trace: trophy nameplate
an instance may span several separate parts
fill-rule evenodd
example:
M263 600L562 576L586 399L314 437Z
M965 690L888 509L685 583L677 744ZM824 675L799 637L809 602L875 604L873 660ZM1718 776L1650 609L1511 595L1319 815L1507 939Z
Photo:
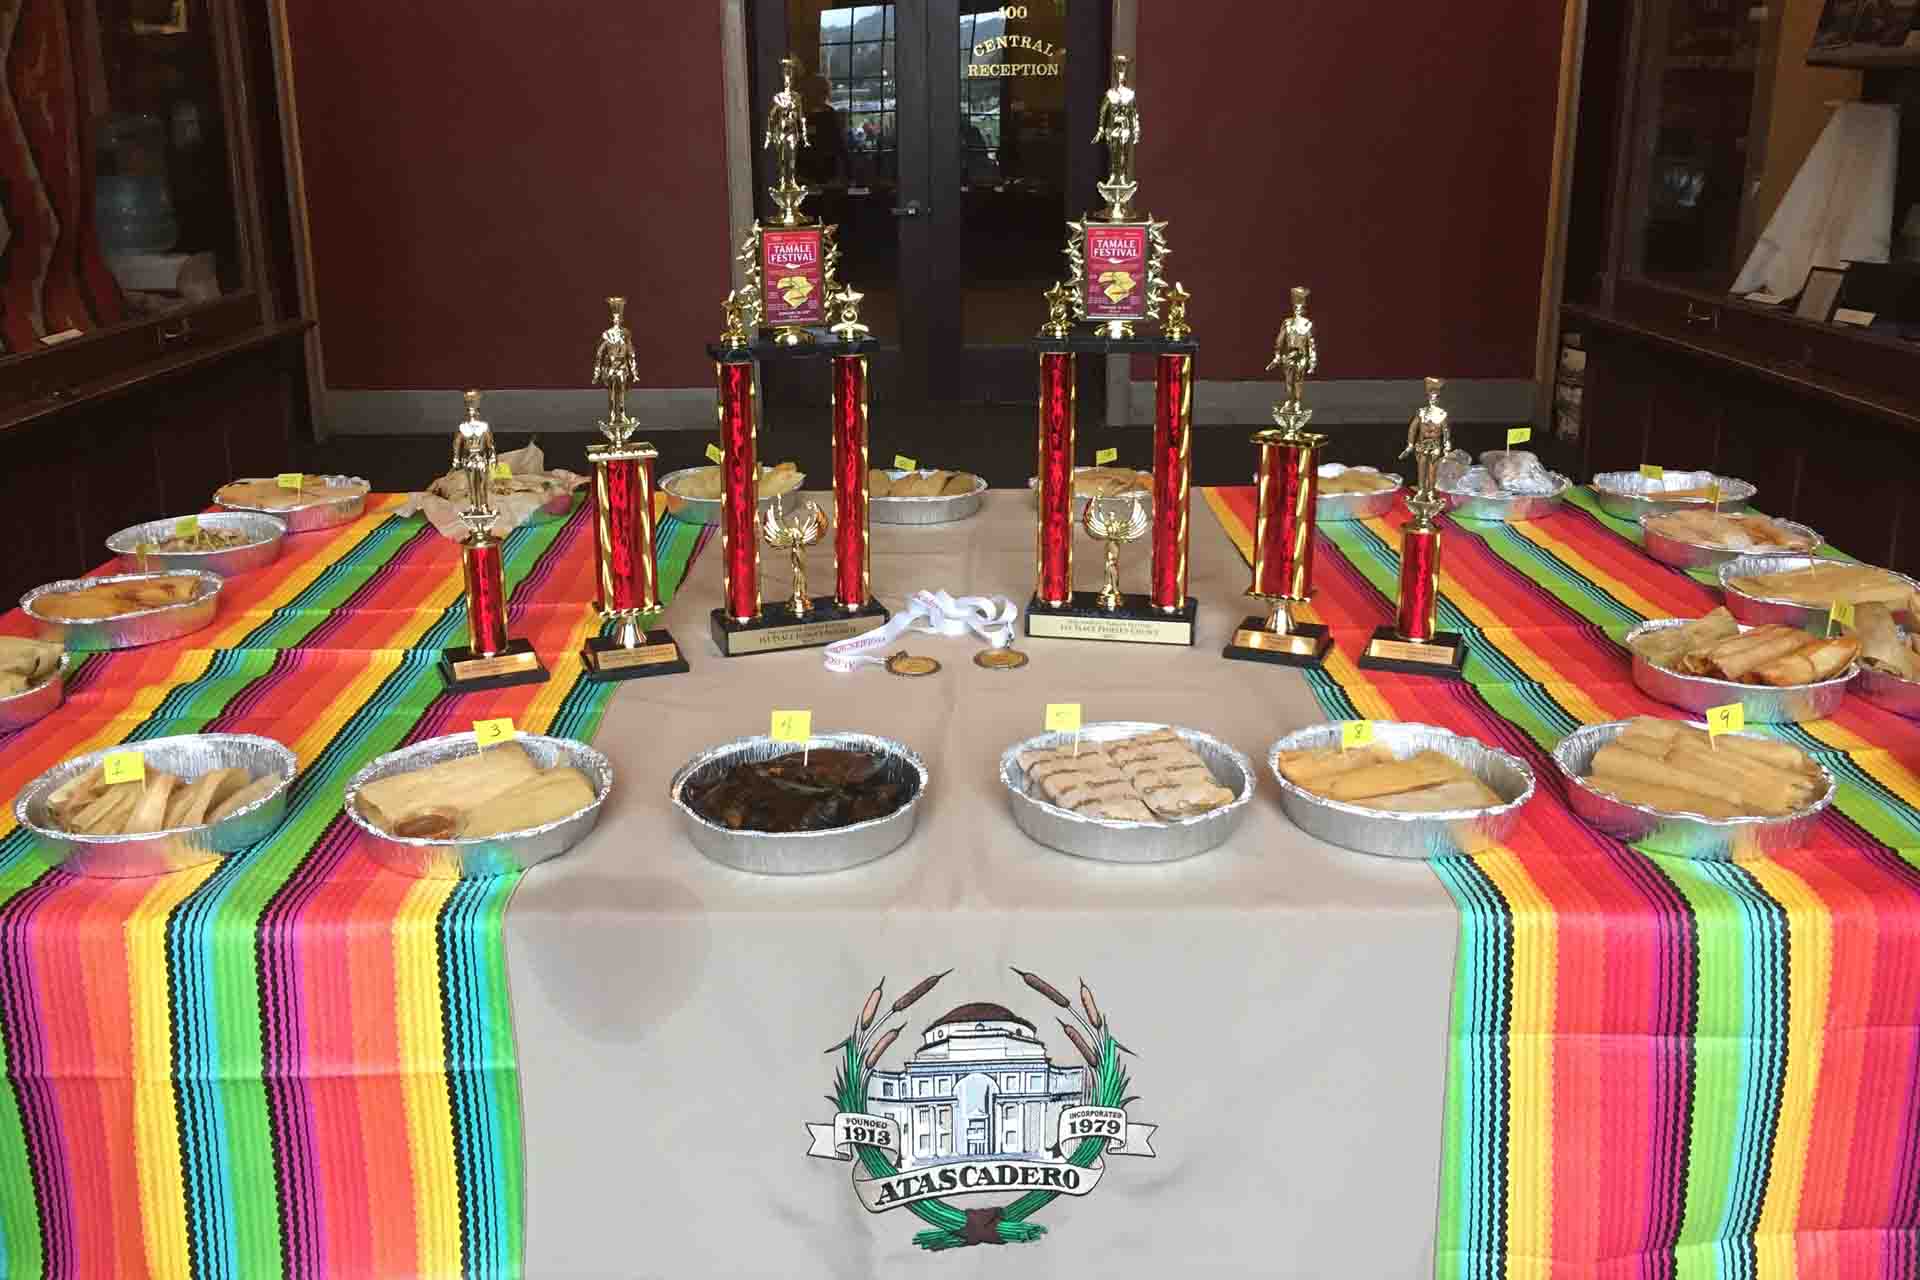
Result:
M589 679L600 681L633 679L661 675L686 673L691 669L678 645L665 629L644 632L645 643L630 647L624 646L617 637L597 637L589 640L581 655Z
M1180 610L1171 614L1155 608L1145 593L1124 593L1117 608L1104 607L1098 592L1074 591L1067 605L1049 606L1036 597L1030 601L1025 617L1025 634L1032 638L1085 640L1127 643L1192 646L1198 602L1190 596Z
M504 688L543 682L550 677L526 639L513 639L504 651L493 655L481 655L465 647L444 650L440 666L443 680L457 692Z
M826 268L826 231L820 226L789 228L766 227L759 231L759 276L761 291L762 323L777 330L823 326L828 319L829 283Z
M833 600L811 602L806 612L796 615L788 601L765 604L758 619L743 623L727 617L723 609L714 609L711 614L711 635L722 656L730 657L822 646L866 633L885 624L890 614L877 600L860 609L849 611Z
M1377 628L1357 664L1362 668L1423 675L1458 676L1462 674L1467 651L1464 639L1456 633L1435 632L1430 640L1409 640L1400 636L1393 625Z
M1277 633L1268 629L1267 620L1257 616L1248 616L1234 633L1229 644L1223 648L1223 657L1291 666L1312 667L1321 665L1333 644L1328 630L1324 625L1293 621L1286 633Z

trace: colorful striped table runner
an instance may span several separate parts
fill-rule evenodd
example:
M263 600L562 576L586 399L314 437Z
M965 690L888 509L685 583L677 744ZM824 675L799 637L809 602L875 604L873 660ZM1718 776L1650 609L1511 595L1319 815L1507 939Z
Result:
M0 1275L26 1277L511 1276L521 1271L523 1191L518 1073L507 1001L501 917L515 882L421 882L384 871L363 854L339 807L344 782L367 760L407 742L467 728L475 718L511 716L522 729L590 738L613 688L584 681L576 653L594 626L591 511L520 528L508 537L505 558L514 632L531 639L553 676L546 684L453 697L435 671L439 649L465 640L458 550L419 519L393 516L398 497L381 495L355 523L290 539L279 563L229 583L215 624L174 644L88 657L77 666L62 711L0 742L0 790L7 797L60 759L116 743L202 730L262 732L291 746L301 763L286 824L263 845L219 864L143 881L82 880L52 869L7 813L0 856ZM655 542L669 597L708 532L665 516ZM0 627L26 630L17 610Z
M1574 726L1642 714L1679 715L1636 690L1618 637L1644 617L1699 616L1718 602L1718 592L1649 558L1582 490L1563 513L1520 525L1445 523L1441 627L1464 633L1472 650L1464 683L1363 671L1354 662L1373 628L1394 616L1400 518L1320 525L1311 616L1333 628L1337 652L1308 680L1329 719L1372 717L1436 722L1523 756L1541 779L1541 791L1509 845L1478 856L1431 863L1461 912L1435 1259L1439 1277L1467 1277L1909 1277L1920 1275L1920 753L1920 725L1851 698L1833 719L1774 732L1817 755L1840 780L1839 799L1804 850L1737 866L1644 856L1584 826L1564 805L1547 751ZM1252 488L1204 491L1242 555L1251 555Z

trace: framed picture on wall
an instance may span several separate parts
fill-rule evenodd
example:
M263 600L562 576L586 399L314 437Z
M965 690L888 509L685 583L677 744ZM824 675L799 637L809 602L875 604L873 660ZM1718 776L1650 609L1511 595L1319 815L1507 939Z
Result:
M1817 267L1811 267L1795 312L1799 318L1825 323L1829 322L1837 305L1846 273L1844 269Z

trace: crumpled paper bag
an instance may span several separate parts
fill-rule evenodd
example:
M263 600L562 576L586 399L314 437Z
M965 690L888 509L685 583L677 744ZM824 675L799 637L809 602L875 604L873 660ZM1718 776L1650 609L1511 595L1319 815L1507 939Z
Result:
M561 516L570 508L573 491L586 484L589 477L558 469L546 471L543 452L536 443L498 455L497 462L506 463L514 480L493 479L490 483L491 498L497 517L490 531L499 537L533 519L540 512ZM443 536L457 542L465 541L469 528L458 516L466 504L466 475L450 470L424 492L411 493L398 511L401 516L423 514ZM451 499L441 494L457 495Z

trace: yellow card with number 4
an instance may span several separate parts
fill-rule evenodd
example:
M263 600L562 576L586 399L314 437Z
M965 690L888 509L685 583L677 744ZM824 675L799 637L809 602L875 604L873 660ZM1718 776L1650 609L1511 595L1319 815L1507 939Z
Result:
M1374 723L1369 720L1342 721L1341 730L1341 750L1371 745L1374 740Z
M771 713L770 736L774 741L789 743L806 743L812 738L810 710L776 710Z
M108 784L139 783L144 782L144 758L139 751L120 751L106 755L102 762L103 781Z
M713 464L720 464L724 462L724 455L717 445L711 443L706 446L705 455Z
M304 473L279 473L276 477L277 486L282 489L299 491L304 487Z
M917 460L903 455L895 455L893 461L893 469L912 472L919 469Z
M1103 466L1116 462L1119 454L1117 448L1106 448L1095 451L1095 464Z
M1716 738L1721 735L1741 732L1745 728L1744 709L1742 704L1735 703L1718 706L1707 709L1706 716L1710 738Z
M199 516L186 516L176 520L173 530L173 536L182 539L196 537L200 530Z
M1508 449L1531 440L1531 427L1515 427L1508 430L1506 434L1506 441Z
M499 718L474 721L474 732L476 743L482 749L512 740L517 736L517 730L511 718Z

